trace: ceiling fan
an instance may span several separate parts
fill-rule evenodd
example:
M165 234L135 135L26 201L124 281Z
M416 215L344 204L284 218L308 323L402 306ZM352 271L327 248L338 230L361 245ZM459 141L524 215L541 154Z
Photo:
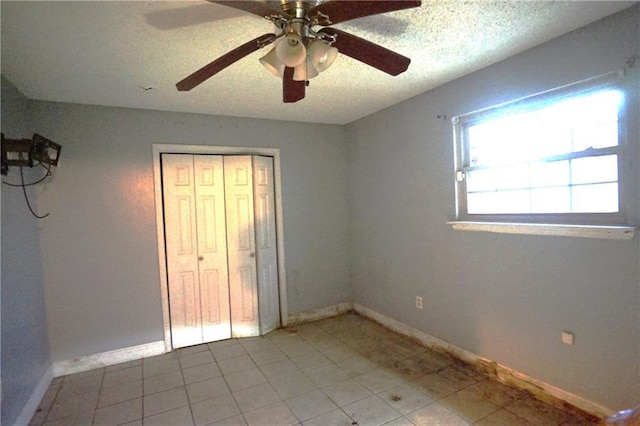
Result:
M393 76L406 71L410 63L410 59L364 39L328 26L359 18L394 11L417 7L421 5L421 0L282 0L278 1L208 0L208 1L237 9L260 16L274 23L280 30L279 34L269 33L260 36L230 51L187 77L176 84L178 91L189 91L232 64L255 51L273 43L275 47L259 60L269 71L283 80L283 102L292 103L303 99L309 80L328 68L339 52ZM316 31L312 28L316 26L324 27Z

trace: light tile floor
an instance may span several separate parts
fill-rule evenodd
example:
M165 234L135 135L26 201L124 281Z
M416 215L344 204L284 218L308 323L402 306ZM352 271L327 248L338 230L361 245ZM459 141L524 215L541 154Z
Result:
M446 355L432 351L355 314L345 315L272 332L263 337L229 340L181 349L167 354L58 378L52 383L31 423L35 425L265 425L269 426L290 425L360 425L536 425L588 425L597 423L597 419L561 410L540 402L527 394L499 383Z

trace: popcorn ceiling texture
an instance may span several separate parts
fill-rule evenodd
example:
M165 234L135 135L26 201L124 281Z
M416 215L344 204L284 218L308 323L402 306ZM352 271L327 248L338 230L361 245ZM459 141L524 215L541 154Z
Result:
M275 31L274 25L264 19L220 5L201 2L115 2L107 1L77 2L1 2L2 34L2 73L28 97L41 100L308 122L345 124L535 46L634 4L630 2L586 1L427 1L419 8L354 20L335 26L412 58L409 70L397 77L391 77L341 54L331 68L312 80L305 99L295 104L282 104L281 82L262 67L257 60L271 48L265 48L244 58L189 92L177 92L175 83L230 50L262 34Z

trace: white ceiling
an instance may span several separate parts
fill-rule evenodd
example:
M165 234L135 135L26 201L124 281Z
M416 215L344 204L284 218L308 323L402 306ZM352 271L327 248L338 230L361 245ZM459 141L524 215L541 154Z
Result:
M295 104L282 104L281 81L262 67L257 60L270 49L265 48L244 58L189 92L177 92L175 83L226 52L262 34L276 31L268 20L235 9L202 1L169 2L165 1L59 1L55 2L1 1L1 72L28 97L40 100L309 122L345 124L503 59L630 6L635 2L591 1L481 1L423 0L423 7L354 20L334 26L412 58L408 71L394 78L343 55L324 73L312 80L305 99Z

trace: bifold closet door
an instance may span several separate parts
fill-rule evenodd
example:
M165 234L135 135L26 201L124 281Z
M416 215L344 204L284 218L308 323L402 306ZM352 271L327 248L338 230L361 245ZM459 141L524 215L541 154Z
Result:
M163 192L170 320L173 347L177 348L231 337L225 214L223 157L210 155L162 154Z
M170 324L173 348L176 348L235 337L259 336L280 326L278 271L275 210L275 190L272 158L259 156L235 156L172 154L162 154L163 193Z
M254 156L253 161L254 201L256 236L256 250L258 281L258 292L260 323L260 334L264 334L279 327L280 323L279 288L275 208L275 192L273 162L272 157Z
M253 175L252 156L224 156L224 163L226 211L228 237L227 242L232 332L232 337L242 337L259 336L260 330L258 300L257 271L255 239Z
M260 156L224 156L225 192L227 219L227 234L232 333L232 337L244 337L255 336L266 333L278 327L280 322L277 250L275 212L275 190L272 158Z

